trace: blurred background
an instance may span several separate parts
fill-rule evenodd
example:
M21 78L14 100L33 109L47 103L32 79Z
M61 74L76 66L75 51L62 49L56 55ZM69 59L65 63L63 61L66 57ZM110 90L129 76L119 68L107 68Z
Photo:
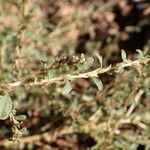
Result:
M123 48L131 60L137 58L136 50L139 49L145 53L150 53L150 0L0 0L0 83L9 83L24 79L29 76L34 76L40 71L40 79L45 75L42 71L44 65L49 66L57 60L61 60L64 57L80 56L83 52L86 56L95 56L98 52L103 58L103 65L115 64L121 61L120 53ZM100 76L105 87L100 93L90 79L79 79L73 83L73 91L65 97L61 92L62 84L54 85L47 87L36 87L18 88L10 93L14 103L17 103L16 108L18 114L25 114L28 118L20 125L27 128L21 143L11 145L8 140L12 133L11 129L12 125L9 119L4 121L0 121L0 150L10 149L19 150L51 150L56 149L65 150L84 150L88 149L97 150L105 149L118 150L150 150L150 108L149 104L150 92L149 86L150 81L148 74L150 69L149 67L142 71L146 74L146 77L139 80L138 76L135 70L128 70L124 73L119 75L105 74ZM122 135L116 135L113 131L118 120L124 116L123 108L127 99L134 98L140 90L143 90L142 99L138 107L134 111L130 118L140 117L140 121L145 124L146 128L139 128L137 124L127 123L123 124L120 128ZM72 64L67 64L69 68L63 68L65 63L64 60L61 65L60 61L54 68L56 76L63 73L74 71ZM18 57L16 51L17 46L20 50ZM19 66L15 63L17 58L19 61ZM93 68L99 65L95 62Z

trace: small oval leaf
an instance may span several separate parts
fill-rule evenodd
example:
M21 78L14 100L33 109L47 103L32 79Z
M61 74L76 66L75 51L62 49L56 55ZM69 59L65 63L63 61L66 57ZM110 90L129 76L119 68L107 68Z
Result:
M136 50L136 51L139 55L138 54L139 59L142 59L144 56L143 52L139 49Z
M26 119L26 116L24 115L18 115L20 116L16 116L16 120L18 121L22 121Z
M121 56L123 61L126 61L127 60L127 56L124 50L121 50Z
M93 64L94 62L94 58L93 57L89 57L83 64L79 64L77 65L79 73L81 71L85 71L89 69Z
M99 92L100 91L103 89L103 85L101 80L99 78L93 77L93 79L92 77L93 81L98 88Z
M102 56L98 54L96 54L97 59L98 58L101 68L102 68L102 64L103 60Z
M62 90L62 94L65 95L69 93L72 89L72 87L70 81L67 80L65 85L63 89Z
M116 73L123 73L124 72L124 68L122 66L118 66L115 70Z
M12 108L12 102L11 98L8 93L6 94L5 95L0 97L0 120L4 120L8 118L11 112Z
M143 52L139 49L136 49L136 53L137 52L142 56L143 56Z

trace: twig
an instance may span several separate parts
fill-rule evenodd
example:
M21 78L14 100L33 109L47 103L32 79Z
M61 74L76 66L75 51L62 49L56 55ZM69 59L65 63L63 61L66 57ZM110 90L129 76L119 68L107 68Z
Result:
M41 134L34 135L20 138L19 140L21 143L22 144L38 144L40 142L48 142L48 143L52 142L56 142L58 138L67 135L76 134L82 132L88 133L89 131L91 134L91 128L93 132L98 132L99 127L100 128L104 131L109 133L113 131L114 131L114 135L115 134L122 136L127 139L135 142L135 141L134 141L136 137L131 137L130 135L126 134L122 134L122 133L118 127L126 123L131 123L131 120L127 119L122 119L120 120L119 120L114 128L115 129L108 130L108 123L107 121L102 123L100 123L97 127L95 123L90 121L89 124L85 125L84 125L79 129L81 130L67 129L62 129L61 131L49 132L45 132ZM0 141L0 146L2 146L6 148L8 148L13 144L17 144L19 145L20 143L8 140L9 139L5 139ZM140 140L136 141L137 143L142 143L146 145L148 145L148 139L147 141L143 141L139 139ZM94 134L93 137L95 140L99 138L94 137Z
M136 106L136 105L139 101L144 92L143 90L140 90L137 94L134 99L135 102L130 106L126 114L126 117L130 116ZM135 103L136 103L136 104L135 105Z
M62 136L71 134L76 133L76 131L67 129L67 130L65 129L63 130L58 132L58 131L53 132L55 133L50 132L46 132L44 133L31 136L23 137L18 140L23 144L28 143L30 143L35 144L41 141L41 140L44 141L49 142L53 142L57 140L57 138ZM7 139L2 140L0 142L0 146L5 146L3 147L8 148L10 145L15 144L20 144L16 141L15 143L15 141L11 141Z
M132 90L127 99L125 103L124 109L126 110L129 105L131 101L131 99L137 91L139 88L141 84L142 78L140 77L133 86Z
M22 26L23 25L21 25L18 30L17 35L17 40L16 49L15 47L16 54L15 67L16 71L19 72L21 61L20 63L20 58L22 54L21 52L23 37L23 30L24 30ZM24 21L25 17L25 0L22 0L22 2L20 6L19 7L19 11L21 15L21 21ZM17 74L17 78L18 76L18 72Z
M92 71L86 73L82 73L77 75L71 74L61 75L61 76L49 79L42 79L41 81L35 82L25 82L25 80L15 82L6 84L2 84L1 83L0 88L5 88L11 90L15 88L23 86L26 87L40 86L45 85L49 85L55 83L59 83L61 81L70 80L72 81L76 79L83 78L97 77L99 73L100 74L101 74L111 71L115 71L118 66L121 66L123 68L132 67L130 66L135 66L135 65L140 63L141 64L147 64L150 60L150 58L148 57L144 57L141 61L141 59L133 61L129 60L125 62L120 63L112 67L111 65L105 68L99 68Z

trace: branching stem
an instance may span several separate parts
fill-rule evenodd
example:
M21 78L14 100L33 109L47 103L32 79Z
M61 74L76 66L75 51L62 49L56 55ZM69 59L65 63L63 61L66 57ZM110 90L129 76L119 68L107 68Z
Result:
M59 83L60 81L71 80L71 81L81 78L87 78L94 77L98 77L99 74L102 74L110 71L114 71L118 68L117 67L121 66L123 69L129 67L135 66L137 64L143 64L147 65L150 60L150 58L148 57L143 57L143 59L133 60L135 61L128 60L125 62L120 63L114 66L111 66L111 65L105 68L99 68L92 71L86 72L87 73L71 74L61 75L61 76L48 79L43 79L37 82L25 82L25 80L21 81L13 82L14 83L2 84L1 83L0 88L2 87L4 88L5 87L10 90L11 90L18 87L23 86L27 87L26 86L30 87L37 86L48 85L56 83Z

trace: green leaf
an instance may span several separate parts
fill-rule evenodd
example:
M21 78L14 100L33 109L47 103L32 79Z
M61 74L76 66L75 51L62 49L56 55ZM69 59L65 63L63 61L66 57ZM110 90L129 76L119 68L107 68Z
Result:
M62 94L65 95L69 93L72 89L72 87L70 81L67 80L65 85L63 89L62 90Z
M93 64L94 62L94 58L93 57L89 57L83 64L79 64L77 65L79 73L81 71L85 71L89 69Z
M20 116L16 116L16 120L18 121L22 121L26 119L26 116L24 115L18 115Z
M55 71L53 70L49 70L47 76L48 79L50 79L54 77L55 73Z
M28 132L27 128L23 128L19 131L23 134L21 135L27 135L28 133Z
M98 58L101 68L102 68L102 63L103 59L101 55L97 54L96 55L97 59Z
M124 68L121 66L117 66L117 68L115 70L116 73L123 73L124 72Z
M139 49L138 49L135 51L139 54L139 58L143 58L144 56L143 52Z
M121 50L121 56L123 61L126 61L127 60L127 56L124 50Z
M99 88L97 89L101 91L103 89L103 85L101 80L99 78L93 77L92 79L95 84L95 85Z
M5 95L0 97L0 120L4 120L8 118L11 112L12 108L12 102L11 98L8 93L6 94Z

